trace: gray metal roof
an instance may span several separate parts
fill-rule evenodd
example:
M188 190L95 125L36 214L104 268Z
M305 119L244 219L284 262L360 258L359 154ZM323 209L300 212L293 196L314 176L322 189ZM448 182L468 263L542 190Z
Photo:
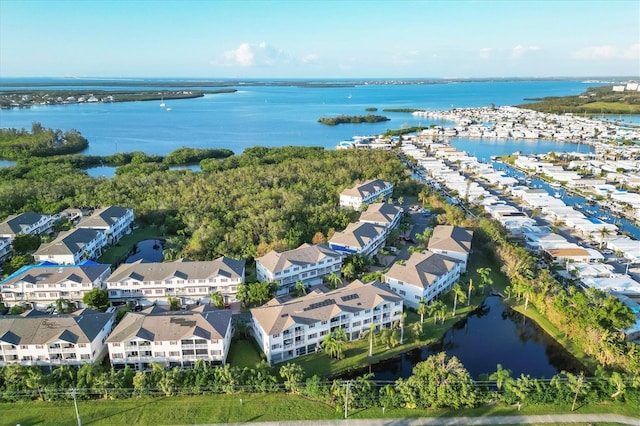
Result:
M68 255L77 253L83 250L85 246L95 239L103 231L95 229L77 228L66 232L60 233L56 239L50 243L41 245L39 249L33 254L37 256L60 255Z
M80 228L108 228L114 225L119 220L126 215L131 208L116 206L110 206L99 210L95 210L91 216L84 217L77 225Z
M25 228L32 226L42 219L45 215L39 213L31 212L19 213L21 214L9 216L6 220L0 223L0 235L16 235L24 231Z
M256 259L260 264L273 273L278 273L283 271L294 265L300 266L309 265L314 265L327 257L340 258L340 254L324 245L313 245L304 243L298 248L281 253L273 250L265 255Z
M396 263L385 273L385 277L389 277L408 284L423 288L428 288L435 280L451 271L460 262L445 256L429 252L413 253L410 257L404 264Z
M172 279L174 277L187 280L202 279L208 279L214 277L221 276L232 279L243 278L244 276L245 261L232 259L227 257L221 257L211 261L176 262L158 263L143 263L140 261L129 264L121 264L111 275L106 282L118 282L130 280L143 281L160 281Z
M473 235L473 231L469 229L448 225L439 225L434 228L433 233L428 242L428 249L444 250L462 253L469 253L471 249L471 244Z
M6 316L0 319L0 340L15 345L47 344L57 340L62 340L72 343L91 343L113 316L109 313L95 313L91 310L90 313L83 312L79 315L55 315L23 317L19 316Z

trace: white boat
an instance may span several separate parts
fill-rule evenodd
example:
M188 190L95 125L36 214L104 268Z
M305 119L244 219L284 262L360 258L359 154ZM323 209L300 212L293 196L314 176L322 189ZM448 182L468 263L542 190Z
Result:
M557 188L560 188L561 186L561 184L556 182L553 182L549 184L551 187Z
M165 106L165 104L163 100L163 96L162 96L160 105L159 106L164 108Z
M168 111L171 111L173 109L169 107L165 109Z

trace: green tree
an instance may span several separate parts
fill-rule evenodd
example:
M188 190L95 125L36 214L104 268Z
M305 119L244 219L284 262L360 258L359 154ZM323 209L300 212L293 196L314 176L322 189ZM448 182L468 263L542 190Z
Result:
M455 283L452 288L453 296L454 296L453 307L452 316L455 316L456 313L457 303L459 299L463 303L466 299L466 294L459 283Z
M480 277L481 281L478 286L479 289L481 289L483 295L486 287L489 286L493 285L493 280L490 275L491 271L491 269L487 267L483 268L478 268L476 271Z
M335 357L337 360L342 358L344 346L346 342L346 334L343 328L338 328L333 332L325 336L321 344L321 345L330 357Z
M87 292L83 297L83 303L93 309L98 310L104 312L109 306L109 301L107 291L101 288L95 288Z
M286 390L290 392L295 394L299 393L301 388L300 385L303 380L305 375L303 369L300 365L292 363L287 363L280 368L280 374L284 381L284 385Z
M426 312L427 314L428 308L426 298L422 297L419 302L419 306L418 307L417 312L420 316L420 324L424 323L424 316Z
M305 284L301 281L296 281L294 289L297 297L301 297L307 294L307 288Z
M15 252L19 254L25 254L37 250L41 243L41 239L40 235L36 234L19 234L12 240L12 246Z
M210 296L211 300L215 307L219 309L223 309L225 305L224 298L220 292L216 291L217 292L213 292Z
M332 272L326 276L326 280L331 288L336 289L342 284L342 279L339 275L334 272Z
M498 389L501 390L505 383L509 382L511 380L511 371L503 368L501 364L497 364L497 370L489 376L489 380L494 380Z

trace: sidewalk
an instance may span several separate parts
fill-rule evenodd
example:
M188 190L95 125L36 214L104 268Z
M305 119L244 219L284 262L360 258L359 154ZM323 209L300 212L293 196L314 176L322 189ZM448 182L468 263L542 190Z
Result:
M506 416L468 417L427 418L383 419L362 419L295 421L269 422L233 423L233 425L262 426L386 426L411 426L434 425L505 425L573 423L615 423L640 426L640 419L611 414L559 414L555 415Z

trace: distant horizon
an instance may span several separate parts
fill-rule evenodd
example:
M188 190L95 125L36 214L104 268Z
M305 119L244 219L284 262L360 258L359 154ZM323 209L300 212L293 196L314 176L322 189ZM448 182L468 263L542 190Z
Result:
M498 76L476 77L356 77L281 77L218 77L158 76L108 76L104 75L86 76L0 76L0 80L36 80L41 79L77 81L89 80L124 81L162 80L175 81L249 81L472 81L495 80L568 80L582 79L597 80L640 80L640 75L560 75L538 76Z

